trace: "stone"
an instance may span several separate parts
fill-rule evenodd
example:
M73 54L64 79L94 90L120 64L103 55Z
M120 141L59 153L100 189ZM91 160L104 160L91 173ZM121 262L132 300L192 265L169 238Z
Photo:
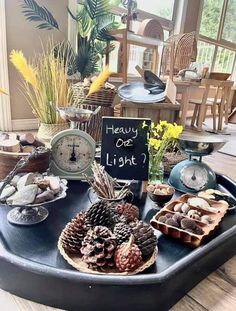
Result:
M35 176L35 174L33 173L29 173L24 175L19 179L19 181L17 183L17 189L20 190L26 186L31 185L29 184L33 184Z
M4 201L9 197L13 195L16 191L16 188L13 186L7 185L3 190L0 196L0 201Z
M53 194L58 194L60 191L60 178L55 176L48 176L44 178L44 179L49 181L49 185L50 189L55 193Z
M10 184L15 187L17 187L17 184L21 177L20 175L15 175L11 181Z
M48 190L43 192L42 193L37 195L35 199L34 204L39 204L44 202L53 200L55 196L54 197L54 192L52 190Z
M33 184L31 184L24 187L20 188L11 198L12 203L9 204L23 206L25 205L32 204L35 200L38 190L38 186Z

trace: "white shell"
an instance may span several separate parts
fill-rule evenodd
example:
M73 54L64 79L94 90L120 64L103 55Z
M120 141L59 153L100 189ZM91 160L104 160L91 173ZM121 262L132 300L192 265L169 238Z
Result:
M201 198L189 198L188 201L189 204L194 207L206 208L210 208L210 207L209 203L205 200Z

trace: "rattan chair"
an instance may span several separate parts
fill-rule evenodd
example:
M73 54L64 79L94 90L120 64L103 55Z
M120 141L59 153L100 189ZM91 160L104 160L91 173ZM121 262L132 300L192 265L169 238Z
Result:
M201 84L204 88L203 96L201 100L190 99L189 103L195 105L191 123L191 127L197 125L197 129L202 132L202 126L204 121L206 117L207 108L211 107L212 114L213 118L213 132L220 131L222 130L223 123L223 119L225 116L225 124L228 124L228 120L230 105L229 101L231 89L233 85L233 81L223 81L208 79L203 79ZM217 107L218 109L218 126L216 126L217 118ZM210 96L210 91L212 92Z
M183 34L173 35L168 38L164 46L162 55L161 70L161 75L177 75L180 70L184 69L189 68L191 62L196 61L197 53L197 48L196 33L192 32ZM172 58L172 50L174 47L173 56L173 61Z

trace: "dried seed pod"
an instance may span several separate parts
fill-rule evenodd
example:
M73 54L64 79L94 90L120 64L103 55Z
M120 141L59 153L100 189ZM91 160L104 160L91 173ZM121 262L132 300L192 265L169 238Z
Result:
M179 225L177 221L172 218L168 218L170 219L167 219L166 223L165 221L166 225L174 226L175 227L179 227Z
M160 217L159 217L158 221L164 223L166 222L167 218L166 216L162 216Z

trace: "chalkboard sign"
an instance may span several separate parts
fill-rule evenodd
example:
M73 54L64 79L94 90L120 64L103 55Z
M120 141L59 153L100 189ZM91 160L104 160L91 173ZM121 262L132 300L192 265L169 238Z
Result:
M113 177L121 179L148 180L148 169L149 159L147 143L147 128L143 128L143 123L145 120L148 125L151 121L150 119L128 118L103 117L102 132L101 160L101 164L105 167L106 171Z

